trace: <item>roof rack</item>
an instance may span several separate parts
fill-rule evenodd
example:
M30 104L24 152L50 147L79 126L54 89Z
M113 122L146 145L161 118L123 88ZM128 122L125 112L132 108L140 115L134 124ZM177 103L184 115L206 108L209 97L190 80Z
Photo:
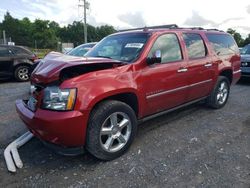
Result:
M122 30L117 31L119 32L132 31L137 30L141 30L156 29L168 29L173 28L177 28L179 27L175 24L170 24L168 25L163 25L153 26L147 27L147 26L139 28L128 29Z
M150 29L184 29L197 30L212 31L224 32L224 31L216 29L205 29L201 27L178 27L178 25L174 24L170 24L166 25L162 25L154 26L146 27L148 26L137 28L128 29L122 30L118 30L118 32L133 31L137 30L141 30L146 31Z

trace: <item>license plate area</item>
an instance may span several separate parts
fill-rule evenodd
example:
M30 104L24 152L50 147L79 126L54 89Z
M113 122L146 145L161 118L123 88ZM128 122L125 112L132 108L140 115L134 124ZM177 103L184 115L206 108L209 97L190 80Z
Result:
M32 111L35 111L37 106L37 100L33 97L31 96L28 101L27 103L27 107Z

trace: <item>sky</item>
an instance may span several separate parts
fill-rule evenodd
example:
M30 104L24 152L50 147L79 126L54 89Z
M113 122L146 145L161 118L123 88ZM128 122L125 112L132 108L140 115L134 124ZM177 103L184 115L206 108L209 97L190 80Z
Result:
M236 29L239 32L245 37L250 33L250 1L248 0L233 1L227 0L155 0L151 1L145 0L87 0L90 4L89 10L87 12L87 22L92 25L97 26L108 24L113 26L117 29L121 29L139 27L159 25L170 24L176 24L181 27L194 27L215 28L223 30L230 28ZM0 21L2 21L5 13L9 11L12 16L20 19L27 16L32 21L36 19L44 19L58 22L62 27L75 21L83 20L83 8L78 8L79 0L0 0Z

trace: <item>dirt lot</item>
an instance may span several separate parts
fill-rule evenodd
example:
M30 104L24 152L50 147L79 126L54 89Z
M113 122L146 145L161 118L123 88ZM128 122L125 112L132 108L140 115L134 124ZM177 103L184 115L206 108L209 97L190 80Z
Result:
M24 125L19 119L15 111L14 103L15 99L22 98L28 95L29 83L2 82L0 86L0 187L120 187L238 187L250 188L250 81L244 81L232 87L230 98L227 105L222 110L213 110L206 108L201 104L192 106L147 122L141 125L136 138L129 151L123 156L111 162L103 162L99 161L88 154L75 157L66 157L58 155L46 148L35 138L19 150L25 167L14 174L9 173L6 168L3 156L3 151L6 145L25 131Z

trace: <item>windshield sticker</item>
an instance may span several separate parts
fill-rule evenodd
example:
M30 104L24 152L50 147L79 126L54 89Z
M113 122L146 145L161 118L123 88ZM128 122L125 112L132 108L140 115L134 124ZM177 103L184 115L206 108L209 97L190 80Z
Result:
M142 43L130 43L126 44L125 48L142 48L144 44Z

